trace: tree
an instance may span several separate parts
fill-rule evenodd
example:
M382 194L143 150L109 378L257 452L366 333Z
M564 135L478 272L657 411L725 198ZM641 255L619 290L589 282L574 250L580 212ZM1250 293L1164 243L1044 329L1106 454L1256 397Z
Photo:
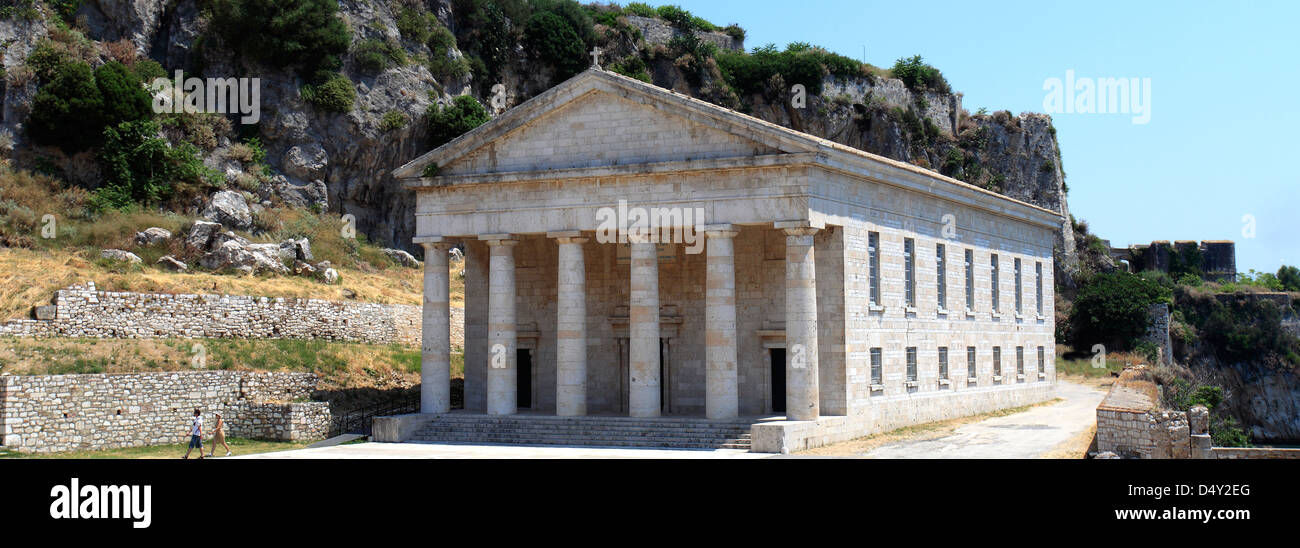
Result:
M902 80L906 87L914 91L933 91L941 93L950 93L949 85L938 69L925 63L920 55L916 55L909 58L901 58L897 60L891 71L893 76Z
M1283 265L1275 275L1285 291L1300 291L1300 268L1292 266Z
M138 77L122 63L111 60L94 71L95 82L103 101L102 117L101 124L111 127L124 122L146 119L152 117L152 98L142 85Z
M337 70L341 65L341 57L347 50L351 41L351 33L339 17L337 0L211 0L210 5L210 28L223 38L226 45L242 55L278 68L293 67L298 69L300 74L316 79L317 73Z
M463 95L456 97L451 105L442 107L435 103L430 106L426 113L431 147L438 147L449 142L459 136L472 130L485 123L490 119L484 108L473 96Z
M102 94L96 84L89 64L82 62L71 62L53 67L50 81L42 85L33 101L31 111L26 124L27 133L37 144L57 146L69 153L79 152L97 144L102 136L103 121L102 112L104 106Z
M1130 349L1137 338L1145 333L1149 319L1148 310L1151 305L1172 300L1172 291L1156 282L1124 271L1093 275L1082 285L1072 307L1069 320L1072 328L1076 347L1088 347L1099 342L1114 350Z

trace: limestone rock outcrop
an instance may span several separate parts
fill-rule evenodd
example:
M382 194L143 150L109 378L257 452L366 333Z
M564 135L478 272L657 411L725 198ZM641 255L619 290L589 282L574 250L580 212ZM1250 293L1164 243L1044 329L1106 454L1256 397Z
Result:
M203 213L203 218L237 230L247 230L252 227L252 211L244 197L240 193L228 190L218 192L213 195L209 204Z

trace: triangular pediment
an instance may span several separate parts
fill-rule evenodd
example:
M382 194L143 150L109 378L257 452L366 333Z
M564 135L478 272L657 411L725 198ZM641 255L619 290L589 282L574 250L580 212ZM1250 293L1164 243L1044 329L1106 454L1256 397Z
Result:
M772 146L602 91L594 90L440 167L440 174L459 175L504 172L523 172L739 157L775 154L782 152Z
M593 68L510 110L499 117L394 171L399 179L421 178L427 165L437 165L439 176L542 171L761 156L785 153L816 151L820 141L653 85Z

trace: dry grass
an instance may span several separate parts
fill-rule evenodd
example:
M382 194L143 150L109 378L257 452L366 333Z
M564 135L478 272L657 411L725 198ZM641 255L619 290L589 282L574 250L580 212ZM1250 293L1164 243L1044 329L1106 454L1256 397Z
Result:
M0 320L28 316L31 306L48 303L55 291L74 283L93 281L104 290L167 293L203 293L334 300L354 299L366 302L419 305L422 301L422 270L402 267L384 255L381 247L367 242L364 234L346 237L340 217L286 208L271 208L257 215L256 231L241 235L258 242L278 242L288 239L309 238L315 261L328 260L340 274L342 284L330 287L308 277L242 276L229 273L201 272L197 267L198 252L185 249L180 239L194 222L194 217L150 209L92 212L87 206L89 193L57 178L0 166ZM165 228L178 237L162 245L136 246L133 235L149 227ZM116 264L100 259L99 250L116 248L130 251L144 259L141 265ZM174 274L154 264L159 257L169 254L191 264L191 274ZM452 275L452 306L463 306L463 279ZM46 214L54 217L55 238L42 237ZM452 272L458 272L463 266L453 263Z
M1042 458L1049 459L1085 459L1094 444L1096 435L1096 424L1067 440L1043 455Z
M364 302L417 305L422 304L422 271L414 268L393 268L365 271L346 267L339 269L342 282L338 285L325 285L310 277L242 276L199 272L178 274L139 265L133 267L105 264L87 250L39 250L4 248L0 250L0 320L29 317L32 306L48 304L57 290L78 283L93 281L101 290L180 294L200 293L336 300L353 299ZM463 307L463 279L452 275L452 306ZM462 268L458 263L451 266L453 273Z
M928 441L951 435L958 427L991 418L1007 416L1024 412L1036 407L1058 404L1064 400L1058 398L1030 405L999 410L978 415L903 427L892 431L807 450L797 454L811 456L860 456L882 446L905 441Z

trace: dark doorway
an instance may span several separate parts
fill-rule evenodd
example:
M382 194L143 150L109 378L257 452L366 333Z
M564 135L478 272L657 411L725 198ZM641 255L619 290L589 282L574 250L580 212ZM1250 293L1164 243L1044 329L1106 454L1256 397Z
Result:
M531 409L532 405L531 397L532 395L532 354L531 350L525 349L517 349L517 407L525 409Z
M770 348L771 374L771 390L772 412L786 412L786 350L783 348Z

